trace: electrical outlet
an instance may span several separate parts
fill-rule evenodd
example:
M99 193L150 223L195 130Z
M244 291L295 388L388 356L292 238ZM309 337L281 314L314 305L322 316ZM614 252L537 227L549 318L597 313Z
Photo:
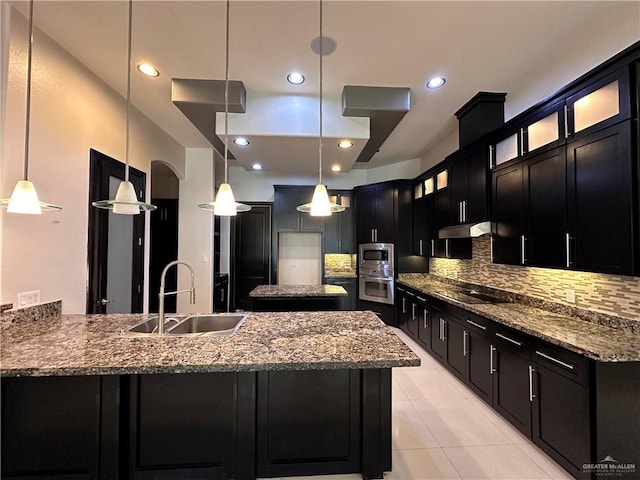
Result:
M568 303L572 303L574 304L576 303L576 299L575 290L573 289L565 289L565 299Z
M34 291L24 292L18 294L18 308L24 307L32 305L39 304L40 302L40 293L39 289Z

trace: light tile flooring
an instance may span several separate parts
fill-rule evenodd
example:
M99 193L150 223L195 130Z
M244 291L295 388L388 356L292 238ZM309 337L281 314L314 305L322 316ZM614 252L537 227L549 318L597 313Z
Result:
M385 480L439 480L452 479L475 480L491 479L512 480L567 480L572 478L559 466L504 420L405 334L397 329L398 335L421 357L422 363L420 367L402 368L393 369L393 471L385 475ZM361 475L332 475L328 476L295 477L295 480L360 480Z

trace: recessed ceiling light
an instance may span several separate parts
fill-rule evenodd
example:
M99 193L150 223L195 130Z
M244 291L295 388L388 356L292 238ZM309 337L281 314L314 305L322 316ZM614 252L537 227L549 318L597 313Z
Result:
M296 85L300 85L300 84L304 83L305 79L304 75L302 73L298 72L292 72L287 75L287 79L289 83Z
M159 76L159 72L153 65L145 63L142 63L137 65L137 69L143 74L147 76L153 77L157 77Z
M263 169L263 165L259 163L254 163L251 168L253 169L251 170L256 170L258 171Z
M242 137L239 137L234 139L234 143L237 145L241 146L245 146L249 145L250 142L246 138Z
M436 89L441 87L446 83L446 79L443 77L437 76L432 78L427 82L426 87L432 89Z
M339 147L345 149L350 148L353 146L353 142L352 142L348 140L343 140L338 143L338 145Z
M331 167L331 171L336 172L340 172L341 170L341 166L339 165L334 165Z

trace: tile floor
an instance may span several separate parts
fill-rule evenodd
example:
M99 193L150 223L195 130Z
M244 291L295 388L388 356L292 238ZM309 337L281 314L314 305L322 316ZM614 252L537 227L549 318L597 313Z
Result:
M385 480L477 480L490 479L513 480L571 480L571 476L497 414L405 334L397 329L398 335L422 358L421 367L393 369L393 471L385 475ZM361 476L356 474L306 477L289 477L285 480L360 480Z

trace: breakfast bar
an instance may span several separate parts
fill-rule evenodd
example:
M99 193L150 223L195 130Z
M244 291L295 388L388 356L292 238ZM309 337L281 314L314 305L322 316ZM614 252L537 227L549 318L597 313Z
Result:
M347 291L342 286L322 284L320 285L260 285L250 292L249 296L252 300L253 311L302 311L339 310L339 299L348 295Z
M128 329L148 316L131 314L99 315L53 315L37 320L2 321L2 477L82 478L247 478L360 472L364 478L382 478L383 472L391 469L391 368L420 365L419 358L371 312L287 312L283 313L251 313L233 336L201 335L128 335Z

